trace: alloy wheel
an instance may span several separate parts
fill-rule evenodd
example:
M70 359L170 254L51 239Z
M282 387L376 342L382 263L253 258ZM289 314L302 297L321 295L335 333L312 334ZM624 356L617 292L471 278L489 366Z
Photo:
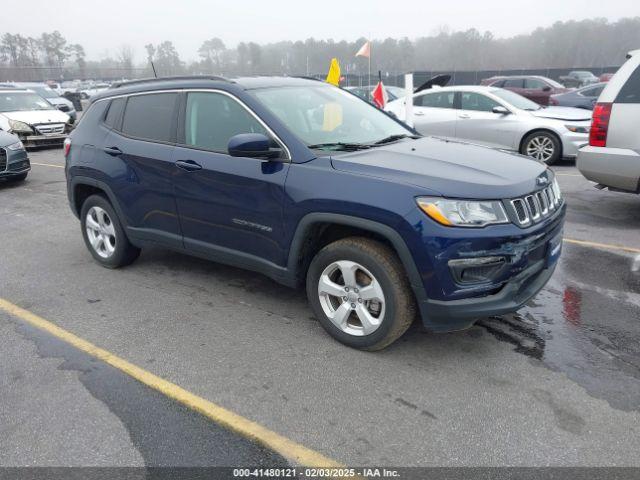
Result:
M318 284L318 293L321 306L325 314L336 327L347 334L357 336L369 335L378 329L384 320L386 302L383 290L380 284L370 271L358 263L345 260L341 260L332 263L326 267L320 276Z
M526 154L531 157L535 158L546 163L552 158L553 158L556 148L552 139L547 136L542 135L531 138L526 147Z
M112 256L115 251L116 245L116 235L113 223L107 212L102 208L98 206L93 206L88 211L85 220L86 233L91 246L100 257L106 259Z

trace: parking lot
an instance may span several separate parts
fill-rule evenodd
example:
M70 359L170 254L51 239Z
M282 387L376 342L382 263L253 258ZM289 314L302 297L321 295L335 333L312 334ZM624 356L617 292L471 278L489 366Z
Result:
M98 267L83 244L79 224L68 207L61 149L31 152L32 171L25 184L0 184L1 299L0 318L0 427L0 462L3 466L108 465L281 465L292 462L232 431L25 321L27 314L8 313L13 304L138 367L334 461L347 465L478 466L640 466L640 197L595 190L569 161L554 167L568 204L563 252L558 269L545 289L518 314L482 320L468 331L439 335L423 332L416 323L398 342L380 353L367 353L344 347L325 334L308 307L304 292L287 289L260 275L159 249L145 249L137 262L126 269L110 270Z

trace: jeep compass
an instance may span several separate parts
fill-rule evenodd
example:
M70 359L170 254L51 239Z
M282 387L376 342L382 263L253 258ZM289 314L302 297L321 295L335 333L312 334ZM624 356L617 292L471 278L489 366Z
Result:
M311 309L327 332L345 345L368 350L380 350L401 336L417 316L430 331L452 331L466 328L482 317L515 311L535 295L550 279L560 253L565 205L553 173L540 162L493 149L418 135L414 130L352 94L322 82L307 79L268 77L228 79L213 77L182 77L135 81L116 85L96 96L64 147L70 208L80 220L82 236L93 258L104 267L115 268L132 263L145 246L155 245L258 272L291 287L305 286Z

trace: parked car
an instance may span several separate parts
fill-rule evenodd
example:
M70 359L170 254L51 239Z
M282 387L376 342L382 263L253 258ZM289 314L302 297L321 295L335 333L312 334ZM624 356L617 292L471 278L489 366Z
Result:
M549 97L554 94L565 93L570 90L554 80L541 76L510 76L508 77L501 77L487 84L487 86L502 88L513 91L541 105L545 106L549 104Z
M560 252L565 206L553 172L539 162L491 149L423 137L382 111L343 90L323 82L289 77L236 78L233 82L218 78L191 77L130 82L110 89L95 98L65 145L68 190L71 209L78 216L86 245L96 262L112 269L133 262L145 245L156 245L259 272L289 286L304 285L315 316L331 336L352 347L377 351L394 341L409 327L418 311L425 326L438 331L458 330L472 325L478 317L515 311L543 287L553 273Z
M589 145L581 149L578 155L577 166L581 173L589 180L596 182L599 188L607 187L611 190L640 193L640 49L629 53L627 61L607 84L594 107Z
M13 85L19 88L29 89L44 98L55 107L69 115L71 123L75 123L77 119L77 113L72 102L69 100L60 96L57 92L46 85L41 83L31 82L24 82L22 83L14 83Z
M416 129L422 134L462 140L521 153L551 165L562 157L575 157L579 148L587 143L590 124L590 112L580 109L561 107L549 107L545 108L511 91L492 87L476 86L458 86L438 88L419 92L413 95L413 121ZM405 121L405 98L388 103L386 110Z
M376 87L375 85L373 86L363 86L359 87L353 86L349 87L345 87L345 90L349 91L354 94L363 99L370 102L372 101L372 93ZM405 94L405 89L401 87L393 86L389 86L385 85L384 87L388 98L388 102L404 96Z
M549 105L554 106L562 106L580 108L591 110L605 87L606 83L600 83L591 85L562 94L552 95L549 100Z
M566 76L562 76L558 79L567 87L572 88L578 88L597 83L600 81L592 72L588 71L572 71Z
M612 73L604 73L600 75L599 80L601 82L607 82L616 74Z
M27 177L30 167L30 162L26 151L23 144L17 136L0 130L0 179L15 181L24 181Z
M0 87L0 130L16 134L26 147L55 146L61 146L71 128L69 115L58 110L46 100L31 90L25 89Z

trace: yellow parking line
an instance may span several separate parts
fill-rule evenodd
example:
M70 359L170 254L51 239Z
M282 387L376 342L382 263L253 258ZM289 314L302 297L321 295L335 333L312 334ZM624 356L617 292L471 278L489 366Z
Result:
M609 244L593 242L568 238L564 238L564 242L585 246L604 249L624 251L632 253L636 253L640 254L640 248L629 247L621 245Z
M31 162L30 161L31 165L45 166L59 168L65 168L64 165L57 165L53 164L39 163Z
M101 360L170 398L203 415L218 424L248 439L256 442L279 454L294 464L312 467L343 467L339 463L315 451L305 447L266 428L250 420L194 394L135 365L83 339L45 319L6 300L0 298L0 309L50 334L84 352Z

